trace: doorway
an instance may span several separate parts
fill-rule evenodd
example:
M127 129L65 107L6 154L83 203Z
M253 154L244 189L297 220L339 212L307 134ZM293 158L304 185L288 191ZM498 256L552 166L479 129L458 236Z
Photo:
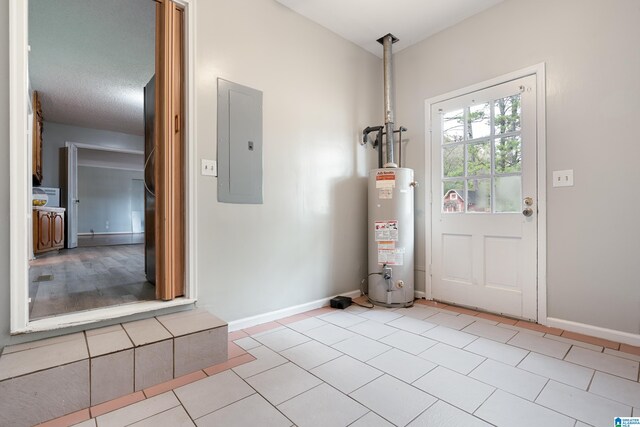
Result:
M532 321L539 321L539 258L540 209L538 149L538 84L535 74L520 78L507 80L450 96L428 105L431 124L431 189L432 199L430 209L431 279L428 291L432 299Z
M106 149L97 145L68 143L60 151L60 158L64 160L60 171L67 179L62 179L60 184L66 221L66 246L57 250L38 254L30 263L29 279L30 319L37 319L73 312L155 299L155 287L145 278L144 251L144 192L143 175L144 159L142 151Z
M192 196L194 177L186 171L193 171L194 157L192 140L194 119L186 115L193 111L193 12L190 0L148 0L152 13L152 29L155 24L155 40L151 40L152 70L164 85L154 106L160 126L155 129L157 161L152 173L155 178L164 178L166 169L182 178L176 185L171 179L165 180L172 184L171 192L159 191L163 209L180 212L182 216L178 220L170 215L164 215L165 221L171 222L174 232L172 241L167 245L164 230L160 230L157 245L164 250L168 246L173 250L162 253L161 271L170 270L156 289L154 300L172 300L160 306L156 301L140 304L135 307L114 307L89 313L75 312L34 321L28 317L29 273L28 268L31 238L32 220L31 174L36 171L30 167L33 150L21 128L25 128L27 115L12 115L11 126L12 181L11 206L12 222L18 232L11 234L11 247L16 256L11 259L11 333L50 329L72 324L79 324L172 306L192 303L195 297L194 262L189 256L195 246L195 238L186 238L193 231L194 205ZM27 57L27 44L31 42L26 23L30 21L32 6L49 2L11 0L12 19L11 34L11 87L16 88L11 94L12 111L29 111L30 92L44 94L44 104L50 107L57 103L46 102L46 91L38 91L36 86L42 84L30 78L30 62ZM63 101L81 101L75 108L96 116L97 96L81 97L79 87L115 73L116 69L97 70L89 79L78 78L78 70L65 64L70 75L66 79L77 85L65 93L71 96ZM55 17L68 15L75 19L78 13L111 7L119 7L129 22L134 13L128 13L127 3L95 2L82 3L60 1L54 7L54 11L40 21L46 23ZM105 94L118 102L142 104L144 83L150 78L146 75L141 86L136 85L135 94L111 90L104 92L104 85L92 85L95 95ZM59 32L100 27L112 15L99 12L92 25L61 25L55 27ZM126 37L120 32L107 31L97 40L102 42L101 48L119 41L133 42L136 38ZM34 187L46 183L47 165L51 174L53 165L58 166L58 159L51 160L45 156L39 159L45 171L34 180ZM61 208L57 208L54 222L49 221L47 225L56 224L53 251L60 249L58 234L63 234ZM127 59L127 65L136 69L137 54ZM118 63L113 56L102 55L101 62ZM126 124L126 120L105 120L110 125ZM130 7L139 7L146 2L132 1ZM171 142L173 152L167 155L166 142ZM79 37L81 45L89 46L87 38ZM72 8L68 13L62 11L65 2ZM28 56L35 55L37 49L34 43ZM47 58L57 58L54 52L47 51ZM65 50L72 56L70 46L65 45ZM80 61L91 66L95 61ZM56 126L68 126L62 123L51 122ZM89 24L85 18L75 21ZM144 221L143 215L138 215L138 222ZM193 279L186 285L187 275ZM56 71L56 67L47 67L51 71ZM173 132L173 124L180 132ZM175 261L167 257L177 255ZM169 287L171 292L165 292L164 287ZM48 114L52 121L55 114ZM174 153L179 148L179 157ZM50 220L54 214L47 214ZM15 191L16 187L25 191Z

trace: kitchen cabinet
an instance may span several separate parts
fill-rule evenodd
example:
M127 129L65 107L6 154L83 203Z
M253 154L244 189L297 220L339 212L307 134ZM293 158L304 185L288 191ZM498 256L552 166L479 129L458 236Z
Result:
M37 186L41 185L43 177L42 164L42 159L43 155L42 150L42 141L43 119L40 97L38 91L33 91L33 118L32 133L33 131L32 140L32 167L33 185Z
M34 209L32 218L33 224L34 253L37 254L49 251L62 249L64 246L64 220L65 208L49 208L43 207Z

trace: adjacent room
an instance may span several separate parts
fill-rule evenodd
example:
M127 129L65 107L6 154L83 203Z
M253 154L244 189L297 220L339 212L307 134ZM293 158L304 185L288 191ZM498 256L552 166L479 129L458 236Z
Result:
M635 121L640 113L640 3L636 0L398 0L394 2L317 0L0 0L0 68L0 157L5 163L0 193L8 202L0 212L0 338L0 425L21 426L467 426L596 427L640 425L640 240L637 199L629 196L629 183L640 179ZM625 200L625 207L613 209L612 200Z

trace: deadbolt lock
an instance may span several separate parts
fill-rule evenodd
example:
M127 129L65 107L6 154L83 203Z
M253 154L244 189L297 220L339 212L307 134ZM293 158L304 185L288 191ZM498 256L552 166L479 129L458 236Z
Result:
M524 204L527 206L532 206L533 204L533 199L530 197L525 197L524 200Z

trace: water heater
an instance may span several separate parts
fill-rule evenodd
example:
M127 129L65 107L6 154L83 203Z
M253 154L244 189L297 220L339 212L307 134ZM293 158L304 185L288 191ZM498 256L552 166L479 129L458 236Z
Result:
M377 41L383 45L385 125L367 127L363 132L363 143L371 142L378 151L378 168L370 170L368 181L368 299L372 304L390 307L407 307L413 305L414 297L414 193L415 183L413 169L402 168L402 132L407 130L401 126L395 129L392 101L392 78L391 74L392 44L399 40L389 33ZM394 148L396 134L398 134L398 161L396 164ZM376 133L375 141L370 139L370 133Z
M391 307L405 307L413 304L414 292L414 170L406 168L382 168L370 170L368 180L368 267L369 273L368 298L373 304Z

